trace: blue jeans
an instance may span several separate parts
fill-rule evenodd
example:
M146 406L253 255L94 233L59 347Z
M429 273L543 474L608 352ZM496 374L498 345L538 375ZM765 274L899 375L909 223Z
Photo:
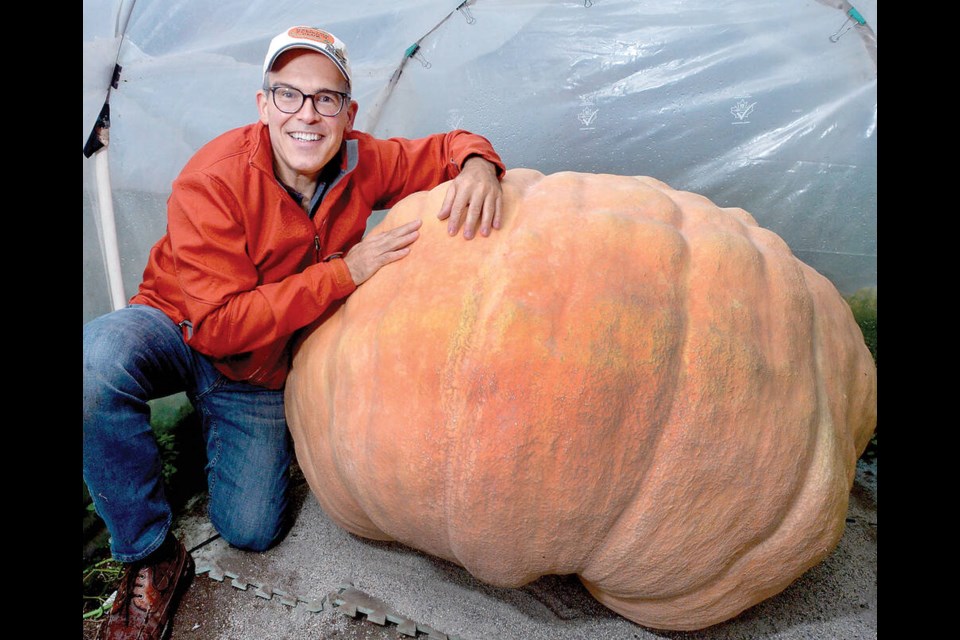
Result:
M261 551L280 541L288 527L288 489L292 447L284 413L283 390L270 390L225 378L207 358L184 343L179 327L162 312L149 306L133 305L99 317L84 325L83 474L95 507L109 529L113 558L128 563L144 558L161 545L170 528L173 516L164 491L158 447L150 426L148 400L184 391L200 416L206 447L210 521L228 542L240 548Z

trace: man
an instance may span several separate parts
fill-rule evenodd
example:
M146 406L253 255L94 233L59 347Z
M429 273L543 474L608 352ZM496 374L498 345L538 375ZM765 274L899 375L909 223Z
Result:
M185 548L170 532L172 517L162 484L157 446L150 429L148 400L184 390L201 417L206 444L210 520L223 537L238 548L262 551L279 541L287 531L288 470L293 454L284 416L283 391L293 336L389 263L403 258L418 235L420 220L364 239L365 222L373 209L388 208L407 195L452 180L438 217L447 223L450 236L485 236L500 226L502 162L486 139L460 130L416 140L380 140L352 129L358 106L350 97L352 78L345 45L332 34L310 27L294 27L272 39L265 59L263 88L257 92L259 122L222 134L198 151L174 182L168 205L168 233L152 248L140 288L127 307L95 319L84 327L84 477L96 508L108 526L114 558L128 564L104 630L106 638L160 638L195 567Z

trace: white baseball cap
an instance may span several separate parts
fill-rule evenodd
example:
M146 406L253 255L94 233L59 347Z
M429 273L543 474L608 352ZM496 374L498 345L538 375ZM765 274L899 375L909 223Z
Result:
M334 35L322 29L306 26L295 26L274 37L271 41L265 59L263 67L264 80L278 57L285 51L298 48L310 49L324 54L330 58L338 68L348 82L348 88L352 88L352 77L347 55L346 45Z

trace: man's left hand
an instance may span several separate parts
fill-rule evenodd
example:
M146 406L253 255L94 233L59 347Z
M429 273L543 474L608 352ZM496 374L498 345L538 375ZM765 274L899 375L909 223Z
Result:
M451 183L440 211L436 216L441 220L448 220L448 235L456 236L462 221L463 237L468 240L474 237L479 224L479 231L482 236L489 236L491 229L499 229L501 225L502 205L502 189L496 174L496 166L480 156L474 156L467 159L460 173Z

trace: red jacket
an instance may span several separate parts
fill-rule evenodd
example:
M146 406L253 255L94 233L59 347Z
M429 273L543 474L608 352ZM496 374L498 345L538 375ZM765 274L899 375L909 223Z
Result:
M129 301L159 308L183 329L184 338L193 349L209 356L223 375L273 389L282 388L289 368L290 341L296 331L317 319L331 304L356 289L345 262L337 256L361 240L371 211L388 208L409 194L431 188L458 175L466 157L477 154L498 165L502 176L504 164L485 138L460 130L415 140L396 138L383 141L358 131L345 134L340 177L329 187L312 221L274 176L268 128L259 122L225 133L198 150L175 180L168 203L168 232L152 248L138 293Z

